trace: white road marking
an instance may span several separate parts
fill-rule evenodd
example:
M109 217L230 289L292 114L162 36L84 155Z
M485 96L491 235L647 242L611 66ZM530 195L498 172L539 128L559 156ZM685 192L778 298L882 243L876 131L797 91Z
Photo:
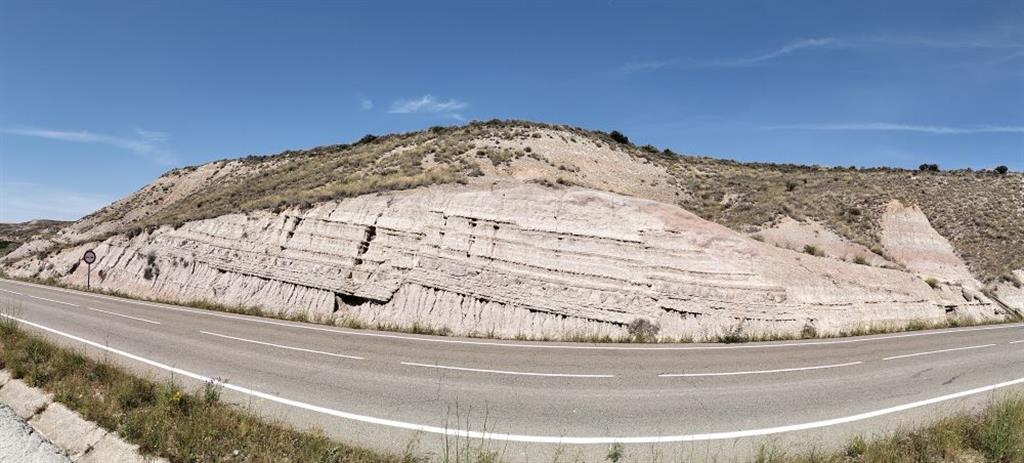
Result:
M208 310L191 309L165 304L158 304L108 296L11 280L1 280L8 283L36 287L43 289L134 304L208 316L252 322L299 329L328 332L345 335L373 337L426 342L517 348L584 350L640 351L681 351L751 349L812 346L848 344L967 332L1024 328L1024 323L1017 323L975 327L929 330L884 336L858 337L830 340L777 343L755 343L732 345L650 346L636 346L546 343L479 341L438 337L422 337L378 332L340 329L314 325L280 321L253 316L240 316Z
M4 289L0 289L0 291L13 294L19 295L23 295L22 293L14 291L12 291Z
M825 369L844 367L858 365L864 363L861 361L847 363L827 365L768 370L709 373L672 374L659 374L658 377L704 377L729 376L766 374L803 371Z
M548 373L522 372L495 370L470 368L418 363L410 362L399 362L403 365L430 368L475 372L509 375L530 376L554 377L589 378L614 378L614 375L606 374L570 374Z
M1011 341L1010 344L1017 344L1024 343L1024 340L1019 340L1015 341Z
M29 295L25 294L23 295L32 298L46 301L65 305L77 307L81 307L78 304L70 303L57 300L50 299L37 296Z
M357 356L339 354L290 346L282 345L266 342L236 337L205 331L200 331L200 333L223 338L245 342L279 348L329 356L357 360L365 360L365 358Z
M946 349L931 351L900 355L883 358L884 361L907 358L942 353L959 351L983 348L992 347L997 344L986 344L984 345L971 346L963 347Z
M202 382L214 383L226 389L270 401L323 414L366 423L408 430L466 438L501 441L560 444L639 444L705 441L754 437L821 428L864 420L1023 384L1024 378L1012 380L878 410L833 419L782 426L736 431L678 435L616 437L572 437L506 434L456 429L418 424L361 415L328 408L286 398L228 383L158 362L32 322L0 313L0 316L110 352L158 368Z
M162 324L159 322L137 317L122 314L118 313L95 308L89 307L85 307L89 310L129 319L143 322L158 325Z

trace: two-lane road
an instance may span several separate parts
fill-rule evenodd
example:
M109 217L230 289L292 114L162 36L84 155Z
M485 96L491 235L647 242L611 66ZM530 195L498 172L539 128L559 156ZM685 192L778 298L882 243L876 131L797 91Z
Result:
M485 434L488 447L513 460L549 461L555 452L600 460L612 442L626 443L627 451L669 457L742 456L766 442L836 445L856 434L889 430L898 425L910 425L959 408L983 403L994 395L1024 389L1024 325L1012 324L839 339L728 345L692 344L664 345L538 343L422 336L346 329L154 304L0 279L0 300L17 307L12 316L56 341L161 378L170 373L185 383L220 377L227 382L225 398L302 426L318 427L332 437L399 452L414 440L427 453Z

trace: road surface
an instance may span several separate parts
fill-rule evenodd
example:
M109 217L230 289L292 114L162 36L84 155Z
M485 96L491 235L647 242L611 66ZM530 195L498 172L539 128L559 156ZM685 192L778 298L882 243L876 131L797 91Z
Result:
M543 343L423 336L338 328L142 302L0 279L0 300L25 327L96 357L103 357L159 380L169 376L192 386L213 377L226 381L224 397L269 417L320 430L339 440L397 452L413 445L420 453L437 453L468 445L489 449L512 461L551 461L557 456L601 461L612 443L622 443L630 460L702 460L709 457L744 458L765 444L790 448L837 447L854 435L868 435L923 423L938 415L980 405L1000 395L1024 391L1024 324L1010 324L837 339L725 345L705 344L670 344L666 345Z

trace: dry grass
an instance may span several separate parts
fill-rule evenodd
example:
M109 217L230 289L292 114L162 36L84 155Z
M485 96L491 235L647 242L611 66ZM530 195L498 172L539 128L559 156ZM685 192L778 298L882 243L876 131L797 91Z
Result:
M410 454L402 455L384 454L337 442L318 434L297 431L282 423L268 422L243 409L220 402L217 386L209 385L198 391L190 392L171 382L156 382L134 376L107 363L94 361L76 352L56 346L40 337L26 333L5 318L0 325L0 366L9 370L13 377L54 394L55 399L106 429L115 431L128 441L138 445L144 453L164 457L174 462L207 462L230 461L269 462L291 461L296 462L408 463L424 461Z
M837 453L811 452L800 454L789 454L782 449L765 448L754 461L758 463L926 463L935 462L1012 463L1024 462L1024 396L1017 395L995 401L978 413L967 413L945 418L931 426L919 430L898 432L890 436L874 440L855 439L848 443L844 451Z

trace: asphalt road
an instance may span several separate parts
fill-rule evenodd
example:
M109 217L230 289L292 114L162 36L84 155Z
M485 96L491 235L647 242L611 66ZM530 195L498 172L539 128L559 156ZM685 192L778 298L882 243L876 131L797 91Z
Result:
M983 404L993 397L1024 389L1024 324L1012 324L839 339L726 345L694 344L669 345L538 343L423 336L346 329L154 304L10 281L0 279L0 298L26 328L45 333L53 340L111 360L160 380L169 376L192 386L212 377L226 381L224 397L269 417L320 430L340 440L398 452L412 445L420 452L441 454L467 446L488 448L513 461L602 460L612 443L623 443L630 461L725 460L744 459L764 444L790 448L837 447L854 435L869 435L926 422L939 415Z

